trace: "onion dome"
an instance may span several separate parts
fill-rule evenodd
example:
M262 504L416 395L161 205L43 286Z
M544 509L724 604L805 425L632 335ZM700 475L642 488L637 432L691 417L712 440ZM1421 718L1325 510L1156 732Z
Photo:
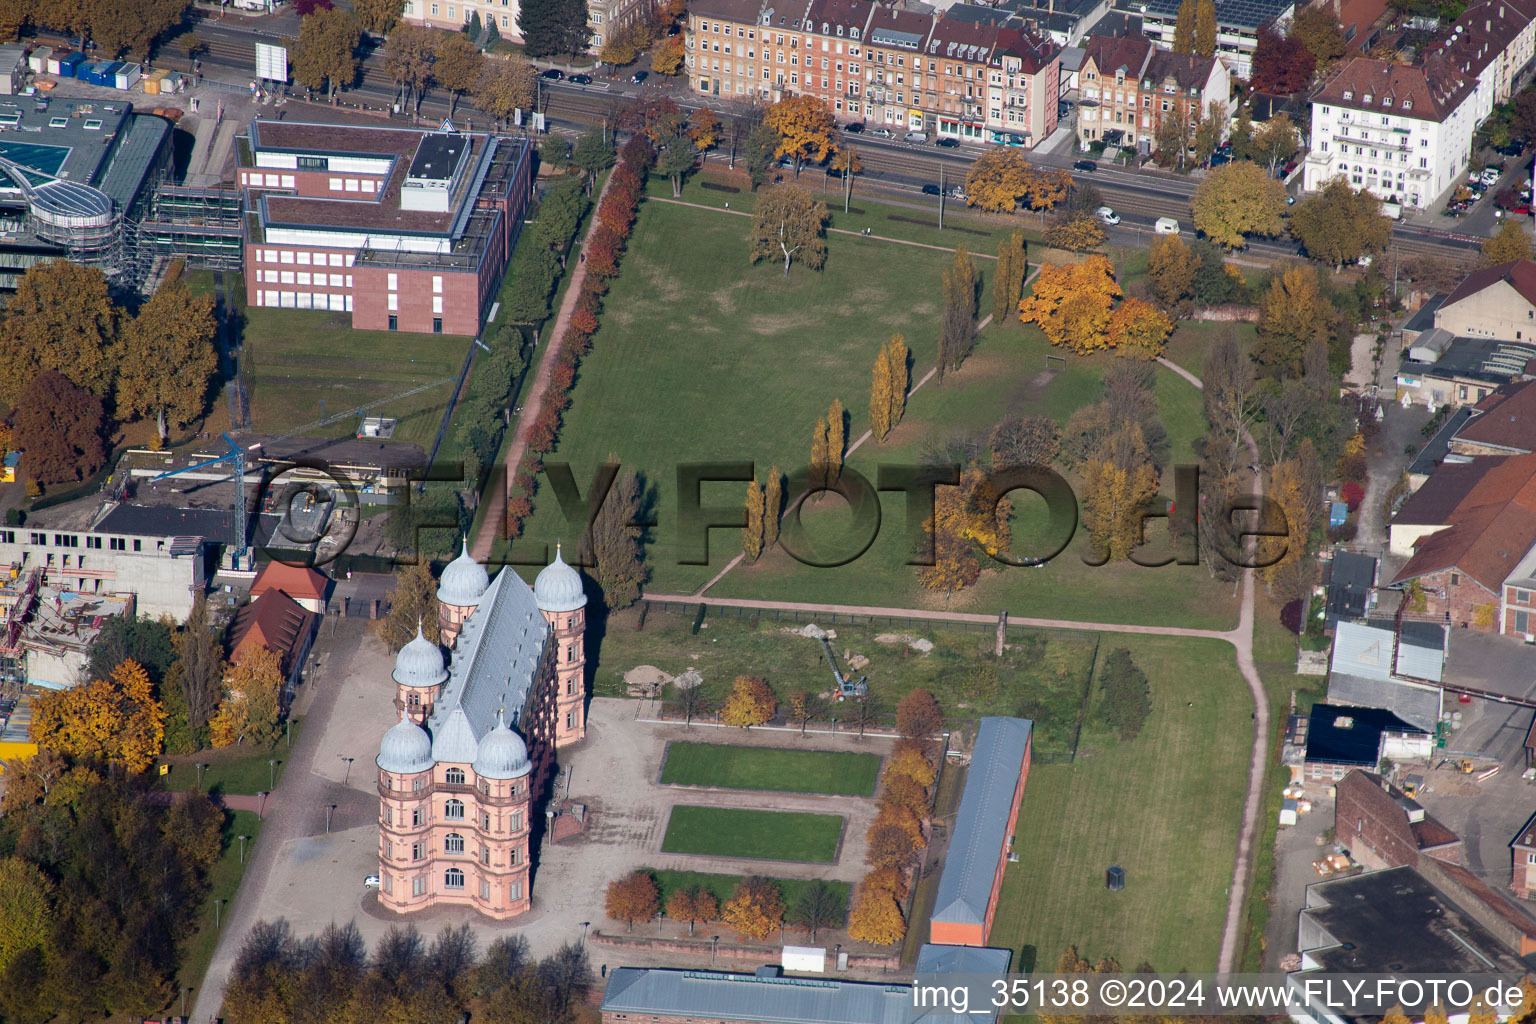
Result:
M481 739L472 768L477 777L498 780L518 779L530 773L531 767L526 744L521 737L507 726L502 716L498 713L497 725Z
M433 766L432 741L424 729L412 722L406 714L402 713L401 721L390 729L382 739L376 763L381 770L399 774L411 774L429 770Z
M392 678L400 685L412 687L431 687L439 685L448 678L443 656L439 647L425 638L419 622L417 635L398 652Z
M445 568L440 579L437 595L440 603L454 607L475 607L491 582L486 569L472 558L467 549L467 538L460 554Z
M537 605L541 611L553 613L576 611L584 606L587 601L580 573L563 561L558 544L555 559L537 575L533 589Z

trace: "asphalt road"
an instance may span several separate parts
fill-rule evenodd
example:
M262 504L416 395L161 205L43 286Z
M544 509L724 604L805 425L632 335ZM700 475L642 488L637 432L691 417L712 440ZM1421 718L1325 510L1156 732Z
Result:
M1197 182L1159 171L1131 171L1105 166L1093 172L1073 171L1074 180L1094 185L1121 217L1118 237L1145 237L1156 218L1174 215L1189 235L1193 224L1188 205ZM865 169L861 177L865 182L920 196L922 186L940 182L959 184L983 147L968 145L949 150L866 134L846 136L857 147ZM204 81L222 82L234 91L245 91L253 79L256 42L278 42L297 31L297 18L288 12L254 19L231 14L222 17L195 10L194 29L207 47L200 59ZM635 97L669 95L686 107L700 104L681 84L652 77L646 85L637 86L624 79L599 79L589 86L540 79L539 103L551 128L578 130L590 124L610 122ZM1393 227L1393 249L1400 255L1433 250L1456 260L1473 254L1494 226L1489 215L1486 228L1479 217L1469 220L1462 234L1398 223ZM382 54L366 39L360 80L339 96L341 104L387 109L399 98L399 87L382 67ZM1255 256L1282 257L1299 255L1299 246L1290 238L1250 241L1247 251ZM449 96L438 90L427 93L420 105L420 121L428 124L448 116ZM1077 153L1069 149L1061 153L1030 153L1031 162L1070 170ZM489 117L461 98L455 116L466 121ZM168 51L157 60L158 66L190 70L186 59Z

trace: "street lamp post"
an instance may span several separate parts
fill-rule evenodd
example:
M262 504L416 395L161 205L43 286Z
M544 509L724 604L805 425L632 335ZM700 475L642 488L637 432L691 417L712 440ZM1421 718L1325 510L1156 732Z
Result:
M275 789L275 767L278 762L276 759L269 759L269 791Z
M713 969L715 965L715 958L718 941L720 937L718 934L711 937L711 968Z
M591 921L585 921L580 923L583 929L582 944L584 950L587 935L587 931Z
M198 787L201 788L203 775L204 770L210 766L205 763L197 763L196 767L198 774Z
M221 917L220 912L222 903L226 901L223 899L215 899L216 925L216 931L221 927Z
M268 793L264 791L258 793L259 802L258 809L258 820L264 820L264 803Z
M326 805L326 832L329 833L331 829L332 818L334 810L338 807L335 803Z
M245 844L249 837L249 836L242 834L237 837L240 843L240 864L243 865L244 860Z
M346 768L344 774L344 785L349 784L350 767L355 758L343 755L337 755L339 759L343 760L346 764Z

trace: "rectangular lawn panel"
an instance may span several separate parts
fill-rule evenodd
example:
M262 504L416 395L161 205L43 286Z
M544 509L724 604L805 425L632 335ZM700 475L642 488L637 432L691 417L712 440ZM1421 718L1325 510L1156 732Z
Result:
M661 780L661 784L711 786L736 789L778 791L867 797L873 795L882 759L875 754L767 748L675 741L668 744Z
M684 805L673 806L661 852L819 863L830 863L835 860L844 819L837 815Z
M1092 962L1113 956L1123 964L1149 963L1159 972L1215 970L1243 807L1252 732L1252 701L1236 669L1231 645L1214 641L1104 635L1103 651L1125 646L1149 680L1153 708L1141 733L1131 741L1087 729L1074 764L1034 764L1013 833L1019 860L1006 868L990 944L1014 948L1019 971L1051 970L1069 945ZM1123 891L1108 891L1104 871L1114 863L1126 868L1127 882Z

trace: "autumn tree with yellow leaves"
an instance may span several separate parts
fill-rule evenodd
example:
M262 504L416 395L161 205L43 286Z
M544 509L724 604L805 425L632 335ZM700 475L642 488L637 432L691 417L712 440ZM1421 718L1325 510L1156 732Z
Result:
M1131 421L1121 424L1100 453L1088 461L1083 471L1085 489L1082 520L1096 557L1100 560L1125 559L1143 540L1144 515L1158 492L1158 478L1139 423Z
M934 539L934 565L919 567L917 580L924 588L949 594L974 584L980 577L981 563L977 549L990 556L1006 550L1011 540L1012 502L994 492L981 469L973 464L962 475L959 486L940 486L935 493L934 515L925 524L926 533Z
M742 541L743 553L749 562L755 562L760 556L763 550L764 524L763 514L764 506L764 497L761 487L755 478L749 484L745 500L746 522L742 530Z
M712 892L701 885L695 884L676 888L667 899L666 913L672 920L687 923L689 928L689 935L693 934L696 923L714 920L720 912L718 901Z
M1285 459L1271 467L1265 496L1274 506L1262 518L1265 528L1281 534L1274 537L1260 537L1258 544L1259 562L1268 564L1261 570L1266 583L1275 583L1289 565L1305 556L1312 523L1309 518L1305 476L1296 459Z
M837 125L825 103L813 96L803 95L788 97L769 107L764 115L763 124L775 133L778 140L774 155L778 157L790 157L794 162L796 176L805 161L819 163L829 157L837 148Z
M745 728L764 723L771 719L777 710L777 702L766 681L759 677L739 676L733 682L732 692L721 709L721 720L728 725Z
M1004 147L988 148L972 165L965 180L965 193L967 205L993 212L1012 212L1028 190L1030 167L1022 155L1015 149Z
M1107 331L1109 343L1119 354L1134 358L1151 360L1160 356L1173 327L1172 323L1164 313L1151 303L1139 298L1127 298L1112 313Z
M909 380L908 360L911 353L900 333L893 335L887 344L881 347L874 364L870 403L871 430L876 442L883 442L903 417Z
M906 927L900 908L893 895L867 886L861 886L850 915L848 931L851 939L876 945L891 945L899 942L904 938Z
M209 725L210 737L213 746L220 748L247 741L257 745L268 744L277 737L284 677L278 655L264 646L253 644L241 653L239 664L232 664L226 687L226 694Z
M45 692L33 701L29 737L41 747L77 760L98 760L121 765L132 774L148 769L163 747L165 714L146 671L132 660L120 663L108 677L66 690Z
M1019 302L1019 316L1024 323L1036 323L1051 343L1084 354L1111 347L1109 332L1115 300L1123 293L1114 278L1112 265L1105 256L1097 254L1080 263L1067 265L1047 263L1042 265L1030 296Z
M765 939L782 924L785 910L782 894L777 883L765 877L751 876L738 883L731 898L721 907L720 920L743 936L759 940Z

